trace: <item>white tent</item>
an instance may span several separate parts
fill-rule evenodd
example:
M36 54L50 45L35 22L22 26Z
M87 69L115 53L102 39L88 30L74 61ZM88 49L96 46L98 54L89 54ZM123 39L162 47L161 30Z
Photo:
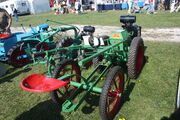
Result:
M10 15L13 15L13 11L15 7L17 9L19 13L17 14L25 14L29 13L29 8L28 1L26 0L7 0L9 1L1 2L0 4L0 8L2 8L6 10Z
M33 14L44 12L47 12L51 10L50 7L49 0L27 0L29 3L30 9L30 13Z

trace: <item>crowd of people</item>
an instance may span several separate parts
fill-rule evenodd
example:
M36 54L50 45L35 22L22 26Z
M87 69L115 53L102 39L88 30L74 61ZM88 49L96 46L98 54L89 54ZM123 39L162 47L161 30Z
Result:
M72 4L74 5L72 9L72 6L68 6L66 3L66 1L59 2L58 5L54 6L55 10L55 15L62 14L66 14L71 13L76 14L74 13L78 14L81 13L81 5L79 0L77 0Z
M127 3L128 5L128 12L129 14L134 13L141 13L145 12L147 14L156 14L155 10L162 10L162 9L166 10L170 10L170 13L175 12L176 12L180 11L180 0L155 0L157 1L151 0L118 0L122 3ZM55 10L55 15L61 14L65 14L70 13L77 14L81 13L82 9L82 3L81 5L80 0L76 0L70 5L73 5L73 7L68 4L66 4L66 0L61 2L60 2L54 6ZM140 1L144 4L141 6L139 6L138 3Z
M145 0L143 4L143 7L139 7L136 1L132 0L128 0L128 7L129 5L128 13L130 14L131 13L138 12L142 12L142 9L146 10L146 13L148 14L152 13L150 14L155 14L156 13L154 8L153 1L154 0Z
M128 0L128 7L129 5L128 13L130 14L136 12L137 12L141 13L143 9L144 10L146 11L146 14L153 14L157 13L155 12L155 8L157 10L162 10L162 9L166 10L170 10L170 13L175 12L176 12L180 11L180 0L158 0L156 1L157 3L155 7L153 3L155 2L152 0L145 0L143 3L143 7L139 7L136 0Z
M180 0L171 0L170 13L175 12L176 12L180 11Z

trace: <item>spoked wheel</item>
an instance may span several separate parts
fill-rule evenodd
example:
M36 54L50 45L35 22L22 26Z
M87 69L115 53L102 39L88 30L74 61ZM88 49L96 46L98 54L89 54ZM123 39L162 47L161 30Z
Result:
M27 64L32 62L26 54L25 50L22 48L21 49L21 44L20 46L19 44L15 46L10 49L8 53L9 58L8 61L9 64L15 67L21 67Z
M121 68L122 67L116 66L112 68L112 69L108 74L106 79L105 84L102 90L102 92L100 98L99 105L100 103L99 109L102 120L109 120L113 119L116 114L118 111L120 107L121 103L122 100L121 100L124 87L124 74Z
M136 79L141 71L144 63L144 44L142 38L138 37L135 37L132 41L130 46L130 50L128 54L128 76L132 79Z
M73 39L70 37L66 37L61 39L56 43L56 48L58 48L67 47L73 44Z
M25 41L23 42L22 42L11 48L8 52L8 63L13 66L16 67L21 67L27 64L32 62L31 57L32 56L27 55L25 51L26 47L27 49L28 43L31 49L34 48L36 48L37 51L45 50L49 49L48 48L46 43L37 44L40 42L38 41ZM44 57L44 56L45 55L41 56Z
M54 70L53 75L54 78L58 78L65 75L70 74L76 74L76 76L74 76L70 77L63 81L66 81L70 82L71 81L80 82L80 74L81 76L80 68L76 62L72 60L65 60L63 61L58 65L56 67ZM75 91L77 88L78 87L70 86L70 84L66 85L65 87L55 90L51 92L50 93L51 98L56 104L61 105L65 100L60 93L60 91L68 97L72 95Z
M67 47L73 44L73 39L69 37L64 37L66 38L63 38L56 42L56 47L57 49L65 47ZM59 56L61 56L67 52L66 49L65 51L57 52Z

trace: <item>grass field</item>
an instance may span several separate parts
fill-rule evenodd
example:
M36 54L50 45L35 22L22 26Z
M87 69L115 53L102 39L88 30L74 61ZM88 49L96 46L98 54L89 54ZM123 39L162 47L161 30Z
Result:
M145 66L140 76L137 80L132 80L131 84L127 89L125 96L125 102L119 112L116 116L114 120L118 120L120 118L126 118L126 120L160 120L164 116L169 116L174 110L178 73L180 66L180 53L179 55L180 48L180 44L174 43L152 42L144 42L147 47L146 54L149 58L148 62ZM46 71L44 65L37 65L28 70L20 69L14 69L11 67L9 67L9 73L6 75L0 78L0 103L1 107L0 112L0 119L3 120L67 120L88 120L92 119L100 120L98 107L99 95L97 94L91 94L80 107L76 112L66 113L60 112L60 109L50 100L49 93L31 93L24 91L20 88L20 83L23 78L31 74L36 73L43 73Z
M127 10L114 10L110 11L106 11L101 13L95 12L86 12L80 15L72 14L54 15L54 12L43 13L34 15L19 16L19 21L20 22L16 23L13 18L13 26L20 26L20 24L28 25L31 24L35 26L35 25L44 24L47 19L49 19L66 23L73 24L81 24L100 25L108 25L119 26L120 24L119 19L120 15L125 15L127 14ZM137 24L143 26L143 28L152 28L157 27L155 28L174 27L180 27L180 12L178 13L169 13L169 11L156 11L159 13L152 15L148 15L144 13L140 14L131 14L137 16Z
M177 85L178 74L180 67L180 43L162 42L151 42L145 41L145 45L147 46L146 54L149 58L148 63L146 63L143 70L141 74L137 80L132 80L130 86L127 86L127 89L124 95L125 101L121 108L119 112L116 116L114 120L119 120L119 118L124 118L127 120L160 120L163 116L169 117L174 110L175 106L176 89ZM23 68L15 69L8 65L8 73L4 76L0 77L0 120L100 120L99 111L99 94L90 94L76 112L66 113L61 112L59 107L54 104L50 99L49 93L31 93L24 91L20 88L20 83L23 78L31 74L37 73L41 73L45 74L46 70L46 65L36 65L30 69L24 70ZM122 15L127 14L127 11L107 11L102 13L92 12L88 12L81 15L74 15L72 14L55 16L53 12L44 13L35 15L20 16L19 22L17 23L13 21L13 26L19 26L22 22L25 26L30 24L35 25L43 24L46 19L50 19L67 23L74 24L110 25L120 26L119 20L119 16ZM154 15L139 14L135 14L137 17L137 24L142 26L144 28L161 28L180 27L180 13L174 13L170 14L169 11L158 11L158 13ZM84 71L85 76L90 71Z

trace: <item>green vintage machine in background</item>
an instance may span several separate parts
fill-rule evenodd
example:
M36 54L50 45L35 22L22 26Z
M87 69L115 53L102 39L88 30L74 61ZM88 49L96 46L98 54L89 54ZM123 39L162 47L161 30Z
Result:
M95 92L100 94L99 107L100 115L103 120L109 120L113 119L116 114L119 110L122 100L123 94L127 84L130 79L136 79L139 75L142 69L145 62L144 50L145 50L144 44L141 35L141 27L135 24L136 16L128 16L120 16L120 20L123 24L122 26L123 30L118 30L112 33L110 37L106 37L104 40L106 43L105 47L101 45L101 40L93 38L93 33L95 30L95 28L91 26L84 27L84 32L78 35L80 37L88 33L89 37L88 39L89 45L79 44L72 44L71 46L58 48L36 53L34 51L32 57L35 64L42 63L46 61L48 62L48 75L37 74L33 74L23 79L21 83L21 86L24 90L32 92L50 92L51 98L54 102L61 106L63 112L69 112L77 110L77 109L87 96L91 92ZM98 61L96 66L93 71L85 77L82 73L81 75L83 66L90 61L97 61ZM103 87L99 87L98 82L99 84L103 77L106 77ZM43 55L45 55L44 59L42 60L39 58ZM79 96L80 92L82 95L82 90L84 90L83 95ZM59 60L59 64L56 64L56 60ZM56 53L57 53L61 56L59 58ZM78 102L76 99L78 96Z
M64 47L72 45L72 43L80 44L82 42L78 39L78 35L80 31L76 26L65 24L63 23L50 20L47 20L46 22L47 24L40 25L35 28L30 27L33 34L28 33L19 35L17 35L17 37L20 36L21 38L21 40L15 43L17 44L11 46L14 46L12 47L11 47L7 54L8 58L8 63L13 66L16 67L21 67L33 62L31 55L31 52L26 52L28 51L41 52L43 51L61 47ZM64 33L71 31L73 35L72 34L72 38L70 37L65 37ZM54 23L57 26L53 26ZM50 26L49 26L49 23L51 23ZM43 55L40 57L44 57Z

